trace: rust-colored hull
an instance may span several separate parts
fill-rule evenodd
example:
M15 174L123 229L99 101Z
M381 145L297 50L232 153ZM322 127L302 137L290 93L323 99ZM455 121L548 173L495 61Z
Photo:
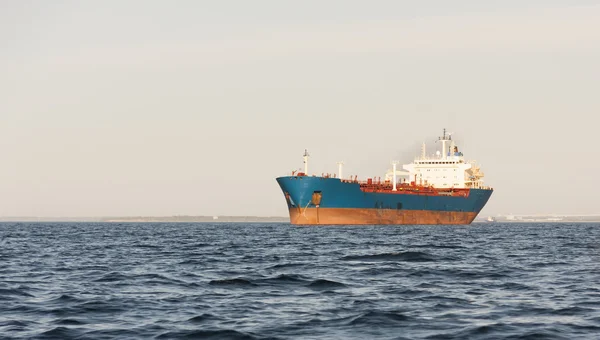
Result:
M290 219L291 223L297 225L361 225L394 224L398 225L409 224L470 224L477 217L477 212L439 211L416 210L376 209L346 208L296 208L294 207L289 209Z

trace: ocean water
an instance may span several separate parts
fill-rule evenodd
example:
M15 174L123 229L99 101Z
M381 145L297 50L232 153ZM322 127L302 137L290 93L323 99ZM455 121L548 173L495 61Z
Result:
M600 224L578 224L474 224L470 226L380 226L298 227L285 224L120 223L1 223L0 228L0 339L167 339L192 338L237 339L600 339Z

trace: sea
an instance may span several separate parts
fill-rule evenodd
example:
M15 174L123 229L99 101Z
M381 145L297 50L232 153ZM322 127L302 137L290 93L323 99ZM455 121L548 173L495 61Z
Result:
M600 339L600 223L475 223L468 226L321 226L303 227L280 223L0 223L0 339L537 339Z

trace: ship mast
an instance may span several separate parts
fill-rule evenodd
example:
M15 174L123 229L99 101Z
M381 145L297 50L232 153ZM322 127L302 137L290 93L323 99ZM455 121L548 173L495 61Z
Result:
M307 149L305 149L305 152L303 156L304 167L304 171L305 175L308 175L308 161L309 155L307 151Z
M393 168L393 187L392 191L397 191L397 177L396 170L397 164L400 162L396 161L394 161L392 162Z
M443 132L443 136L438 138L439 139L437 140L442 142L442 159L446 159L447 157L446 142L451 141L451 135L446 133L446 129L444 127Z
M344 164L344 162L343 161L339 161L338 163L337 161L338 167L338 175L341 180L342 178L342 168Z

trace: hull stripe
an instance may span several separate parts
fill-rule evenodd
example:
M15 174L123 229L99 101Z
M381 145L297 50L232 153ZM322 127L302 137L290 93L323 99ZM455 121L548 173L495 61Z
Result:
M289 208L290 220L291 223L297 225L344 225L369 224L373 225L382 224L395 224L399 225L408 224L470 224L477 217L477 212L442 211L420 210L373 209L357 208L293 208Z

